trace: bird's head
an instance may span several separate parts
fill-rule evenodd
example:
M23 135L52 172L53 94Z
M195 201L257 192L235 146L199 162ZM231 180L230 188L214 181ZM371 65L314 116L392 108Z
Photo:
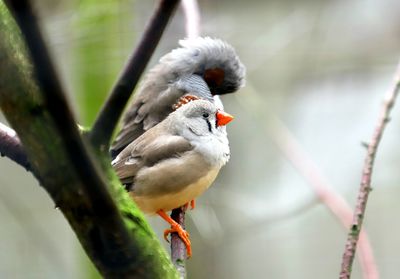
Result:
M180 123L189 129L189 131L197 136L205 136L213 134L225 133L224 126L233 120L233 116L219 109L212 103L208 101L204 100L194 100L178 108L174 113L178 118Z
M207 85L212 95L221 95L234 92L243 86L245 82L245 68L239 59L233 47L227 43L219 39L215 39L208 37L197 37L199 38L180 40L181 47L174 50L164 56L160 60L160 65L163 69L168 68L169 73L177 79L187 79L194 75L201 77Z

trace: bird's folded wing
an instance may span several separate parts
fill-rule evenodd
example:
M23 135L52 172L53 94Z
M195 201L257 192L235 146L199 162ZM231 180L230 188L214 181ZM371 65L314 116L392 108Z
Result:
M180 156L184 153L188 151L193 150L193 145L187 140L180 136L167 135L157 138L151 145L145 146L141 153L141 157L144 161L146 166L152 166L164 160L175 158Z
M144 84L144 85L136 96L134 101L127 111L123 121L122 129L117 136L111 147L111 152L117 154L129 144L145 132L166 118L173 110L172 105L183 95L183 91L173 86L166 87L155 84Z
M146 167L150 167L169 159L179 157L186 152L193 150L194 147L184 137L173 135L163 135L157 136L157 132L153 133L153 128L122 151L113 162L113 166L119 177L123 181L132 180L129 182L133 182L133 180L139 170Z

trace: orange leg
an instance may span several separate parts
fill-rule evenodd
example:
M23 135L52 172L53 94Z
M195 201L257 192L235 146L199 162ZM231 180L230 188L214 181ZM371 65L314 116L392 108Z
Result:
M164 236L165 240L169 242L168 237L167 239L168 234L176 232L182 240L184 243L186 247L188 259L192 256L191 243L189 237L189 233L182 228L181 226L162 210L160 210L156 213L171 225L171 229L166 229L164 232Z

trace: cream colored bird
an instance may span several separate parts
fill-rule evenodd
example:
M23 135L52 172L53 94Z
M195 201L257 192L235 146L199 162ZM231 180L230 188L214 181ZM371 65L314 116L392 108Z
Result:
M230 152L225 125L232 120L232 116L220 110L212 103L206 100L194 100L180 107L169 115L166 119L144 133L131 143L113 160L112 165L120 179L126 186L131 196L142 211L149 214L158 214L171 224L171 229L165 231L164 237L172 232L177 232L186 245L189 258L191 251L189 236L182 227L168 216L166 212L179 207L193 200L201 194L212 184L221 168L229 160Z

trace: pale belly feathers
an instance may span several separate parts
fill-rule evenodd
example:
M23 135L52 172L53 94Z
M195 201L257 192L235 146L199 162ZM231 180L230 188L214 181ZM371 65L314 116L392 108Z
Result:
M215 179L219 171L219 168L215 168L207 173L207 174L195 182L189 185L180 191L175 193L168 194L164 194L159 196L137 196L130 193L131 196L139 207L144 213L151 214L155 214L159 210L170 211L175 208L177 208L187 203L201 195L204 191L208 189Z

